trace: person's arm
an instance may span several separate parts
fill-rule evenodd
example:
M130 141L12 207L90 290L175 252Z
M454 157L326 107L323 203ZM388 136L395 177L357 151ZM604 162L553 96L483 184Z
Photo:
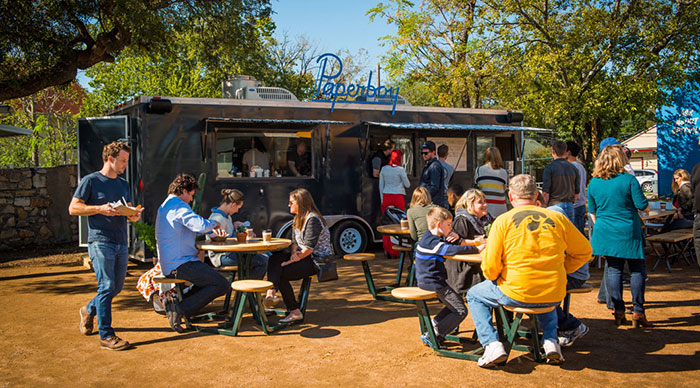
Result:
M413 212L410 212L410 208L408 212L407 210L407 216L409 227L410 235L412 240L414 241L418 241L417 230L415 223L415 219L413 215Z
M372 163L373 171L373 176L374 178L378 178L380 174L381 164L381 159L378 157L374 157L371 162Z
M383 167L379 174L379 186L380 200L383 200L384 191L383 188L385 183L385 179L386 169L385 171L386 165L384 169Z
M504 222L500 222L497 220L492 226L486 246L486 249L482 253L482 260L481 267L484 277L489 280L495 281L500 277L504 269L503 256L503 243L502 243L505 232Z
M119 211L113 208L109 204L97 205L87 205L83 200L76 197L73 197L69 206L69 214L72 216L89 216L99 214L106 216L120 216Z
M544 168L543 177L542 192L545 203L544 204L545 208L548 205L549 201L549 196L551 187L551 179L552 171L551 164Z
M430 193L433 200L435 200L439 195L441 191L441 183L443 180L443 169L439 162L434 162L431 166L431 173L429 177L429 183L428 181L429 186L426 187Z
M296 164L294 160L288 160L287 163L290 170L294 176L300 176L300 174L298 171L296 167Z
M635 208L642 211L649 211L649 206L648 201L642 190L640 185L636 178L635 179L633 175L630 180L630 185L631 195Z
M174 212L172 212L174 221L180 223L191 231L197 233L205 233L215 229L220 229L219 223L216 221L204 218L200 216L190 209L183 207Z
M282 263L282 267L292 263L297 262L309 256L313 253L321 232L323 228L323 224L319 218L315 217L312 217L308 219L302 233L302 241L298 241L300 250L293 250L289 260Z
M411 187L410 186L410 182L407 176L407 174L404 168L402 167L401 166L400 173L401 179L404 187L407 188Z

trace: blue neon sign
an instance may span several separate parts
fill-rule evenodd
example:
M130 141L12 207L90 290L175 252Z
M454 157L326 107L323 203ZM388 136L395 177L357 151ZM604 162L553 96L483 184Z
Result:
M342 74L343 67L341 59L337 56L331 53L326 53L319 56L316 61L319 65L319 68L311 101L320 102L331 102L331 113L337 101L352 103L386 105L392 105L392 116L395 112L396 106L399 94L399 88L387 88L383 86L375 87L372 83L372 71L369 72L368 80L366 85L354 84L347 85L343 83L333 81ZM391 102L371 101L366 101L371 98L389 98ZM326 74L326 69L331 73L334 63L328 61L336 61L338 68L336 72L332 74ZM349 100L349 98L355 98L355 100ZM357 98L362 98L362 100L357 100Z

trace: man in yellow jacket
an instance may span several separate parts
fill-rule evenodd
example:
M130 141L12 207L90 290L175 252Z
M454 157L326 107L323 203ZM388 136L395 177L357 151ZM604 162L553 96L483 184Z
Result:
M506 361L507 355L492 322L492 309L500 305L520 307L546 307L559 305L566 295L567 274L575 271L591 259L592 249L590 243L562 213L536 206L535 201L538 193L534 177L523 174L515 177L510 181L509 196L514 208L498 217L491 227L486 248L482 253L483 258L481 269L486 280L471 288L467 294L467 300L480 342L486 350L477 364L482 367L489 367ZM554 309L550 313L536 315L543 332L543 345L548 363L560 363L564 361L557 338L557 313Z

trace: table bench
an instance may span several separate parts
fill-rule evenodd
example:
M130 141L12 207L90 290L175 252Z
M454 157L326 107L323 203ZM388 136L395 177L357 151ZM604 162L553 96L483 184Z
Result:
M671 260L680 257L684 259L687 264L691 264L689 260L686 256L690 255L692 259L692 253L688 248L693 244L693 236L692 229L679 229L647 237L646 239L650 244L657 258L657 259L651 271L654 271L662 259L665 261L668 272L672 272L671 267ZM662 246L664 254L662 255L657 248L658 244Z
M153 282L159 284L174 284L177 291L177 296L178 302L182 302L183 298L183 287L187 282L186 280L169 277L162 275L155 275L152 279ZM183 315L183 318L185 322L187 329L192 330L194 329L189 318Z
M375 285L368 262L373 260L377 257L372 253L356 253L352 254L347 254L343 256L344 260L349 261L360 261L362 266L367 284L368 290L375 300L380 300L404 303L415 303L411 300L403 299L388 295L381 294L385 292L390 292L395 288L392 286L386 286L378 288Z

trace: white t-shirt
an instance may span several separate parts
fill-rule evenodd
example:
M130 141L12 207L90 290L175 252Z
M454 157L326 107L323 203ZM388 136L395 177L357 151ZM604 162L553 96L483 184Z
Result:
M250 168L254 166L258 166L264 169L270 169L270 162L268 154L260 151L255 148L246 151L242 158L242 162Z

